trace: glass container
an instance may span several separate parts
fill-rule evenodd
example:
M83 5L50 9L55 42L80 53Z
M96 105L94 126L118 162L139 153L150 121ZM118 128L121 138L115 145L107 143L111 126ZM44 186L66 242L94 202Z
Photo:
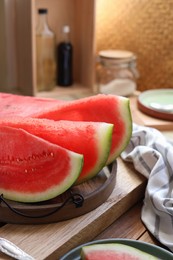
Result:
M97 66L97 90L99 93L110 94L114 94L123 96L127 96L132 95L137 88L137 78L139 77L139 73L137 69L137 65L136 61L137 59L135 54L131 52L127 51L115 50L103 50L105 51L100 51L99 54L98 60L99 62Z
M40 91L47 91L51 90L55 87L56 83L56 57L55 53L56 49L56 40L54 32L50 29L47 20L47 16L48 10L46 9L38 9L38 22L36 30L36 58L37 80L37 90Z

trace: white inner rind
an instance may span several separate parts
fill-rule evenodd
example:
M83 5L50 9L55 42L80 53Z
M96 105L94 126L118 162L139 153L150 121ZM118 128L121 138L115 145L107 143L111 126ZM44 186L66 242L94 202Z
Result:
M94 168L93 167L91 172L90 170L90 174L87 174L85 180L83 177L82 181L83 183L83 181L93 177L105 166L109 155L112 142L112 136L114 124L105 123L101 123L96 132L95 135L96 144L98 145L97 150L98 156L97 161ZM80 183L80 179L79 182L77 183Z
M112 137L113 129L115 126L113 124L103 123L99 130L98 138L98 142L99 146L98 149L99 153L99 157L100 159L98 163L100 164L98 165L102 164L102 168L105 165L108 158L112 142ZM105 150L107 151L105 155Z
M107 164L111 163L114 159L115 160L125 148L129 141L131 137L132 131L132 119L130 110L130 106L129 99L125 97L119 97L120 99L119 103L120 102L119 106L118 106L120 111L119 114L121 115L121 119L123 122L125 126L122 140L118 147L116 144L115 150L109 158ZM114 109L117 109L117 105L116 105ZM116 126L117 125L113 126L116 127Z

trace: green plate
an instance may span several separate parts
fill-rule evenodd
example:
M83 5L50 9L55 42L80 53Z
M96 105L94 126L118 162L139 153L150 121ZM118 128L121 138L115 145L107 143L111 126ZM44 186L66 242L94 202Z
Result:
M80 254L81 252L81 248L84 246L93 244L114 243L119 243L131 246L138 249L150 254L163 260L173 260L173 254L170 252L158 246L136 240L126 239L106 239L102 240L98 240L83 244L77 247L70 251L62 257L61 256L60 260L81 260Z
M137 101L138 105L138 108L143 112L153 117L159 118L160 119L169 120L173 121L173 109L170 110L166 110L170 105L173 106L173 89L155 89L153 90L149 90L142 92L139 96ZM161 108L158 107L162 106L161 107Z

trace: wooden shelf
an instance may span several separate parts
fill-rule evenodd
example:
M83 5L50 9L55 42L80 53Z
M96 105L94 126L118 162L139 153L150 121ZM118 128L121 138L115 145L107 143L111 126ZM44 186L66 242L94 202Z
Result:
M6 29L9 36L11 32L15 37L15 46L8 45L7 47L6 54L12 48L13 53L15 53L12 63L15 64L15 69L10 77L13 79L10 83L19 93L27 95L37 95L36 86L36 46L35 31L37 20L37 9L41 7L48 8L48 22L51 29L55 32L57 44L61 39L61 29L64 24L68 24L71 28L71 40L74 50L74 62L73 66L74 78L75 83L80 87L92 90L94 82L95 72L94 73L95 59L95 0L48 0L14 0L9 2L6 8L13 11L13 27L11 27L11 22ZM10 16L5 19L8 20L12 20ZM7 72L11 69L10 68L7 68ZM10 11L5 13L10 14Z
M46 98L50 98L66 100L72 100L82 98L93 95L94 93L92 90L92 89L84 87L80 85L76 85L76 84L70 87L60 87L58 86L56 87L52 90L48 92L48 91L37 92L35 96L40 97Z

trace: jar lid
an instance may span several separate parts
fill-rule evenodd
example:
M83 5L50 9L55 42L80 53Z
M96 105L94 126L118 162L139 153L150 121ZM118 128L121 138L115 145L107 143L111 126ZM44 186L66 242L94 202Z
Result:
M136 59L136 57L134 53L129 51L121 50L103 50L99 52L99 56L103 58L110 59L116 59L117 61L120 60L130 60L128 61L135 59Z

